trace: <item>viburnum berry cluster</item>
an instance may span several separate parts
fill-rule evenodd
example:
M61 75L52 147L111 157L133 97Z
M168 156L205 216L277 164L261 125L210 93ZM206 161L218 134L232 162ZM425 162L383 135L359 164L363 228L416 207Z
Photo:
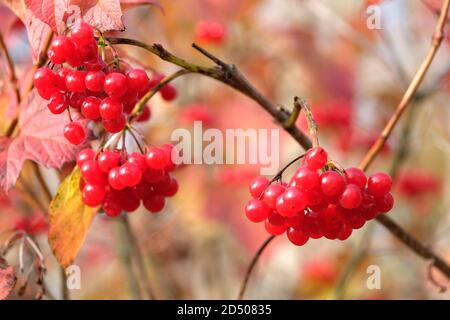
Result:
M304 157L302 165L297 169L289 183L278 181L269 181L266 177L258 176L250 183L250 193L252 198L245 207L246 216L252 222L258 223L264 221L266 231L272 235L280 235L286 233L290 242L298 246L304 245L309 238L316 239L323 238L345 240L351 236L353 230L361 228L365 222L391 210L395 201L390 191L392 182L389 175L381 172L373 174L368 179L362 170L353 167L343 170L329 160L327 152L322 147L317 147L308 151Z
M34 75L34 85L41 97L48 101L48 108L54 114L60 114L64 112L76 112L86 119L101 123L107 132L116 133L124 129L127 121L136 121L141 122L150 119L150 108L146 106L134 113L133 111L136 104L144 95L160 83L164 76L155 72L151 79L143 69L136 68L120 69L117 63L107 64L101 57L93 28L88 24L83 22L76 25L69 36L61 35L54 38L47 53L53 68L43 67L37 70ZM70 116L71 122L64 128L64 135L72 144L79 145L86 139L86 128L79 122L74 122ZM173 85L167 84L159 90L163 99L170 101L176 98L177 92Z
M73 113L78 113L81 119L86 119L94 123L100 123L104 134L123 135L121 150L116 146L106 148L107 143L103 144L98 152L90 148L83 149L77 156L77 165L81 173L80 188L84 204L91 207L102 206L105 213L112 217L117 216L122 212L133 212L142 204L149 211L155 213L161 211L165 205L165 198L174 196L178 190L178 182L169 174L177 168L172 159L173 146L169 144L149 148L146 153L133 132L133 123L150 120L151 111L148 105L140 104L140 100L163 80L164 76L155 72L150 79L143 69L127 67L121 70L116 55L109 65L99 53L99 48L104 49L105 38L98 45L94 34L94 29L88 24L81 22L71 29L70 35L61 35L54 38L48 50L49 63L47 67L39 68L34 75L34 85L40 96L48 101L48 109L54 114L60 114L67 111L70 121L64 128L64 135L73 145L79 145L87 139L86 129L82 123L74 121ZM162 98L168 101L175 99L178 91L171 85L167 84L158 89ZM127 131L133 136L141 151L127 154L125 141ZM113 135L108 141L114 141Z
M155 213L161 211L165 204L165 198L174 196L178 190L177 180L169 174L176 168L171 156L173 145L165 144L159 147L153 147L144 155L138 152L128 154L120 150L104 150L98 153L89 148L82 150L77 157L77 164L80 170L82 177L80 184L83 202L88 206L93 207L103 205L104 212L111 217L118 216L122 211L132 212L139 208L141 202L148 211Z

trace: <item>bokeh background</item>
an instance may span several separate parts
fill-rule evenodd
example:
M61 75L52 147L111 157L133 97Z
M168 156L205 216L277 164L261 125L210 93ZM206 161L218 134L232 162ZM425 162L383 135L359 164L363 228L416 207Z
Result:
M236 64L258 89L273 101L290 109L295 95L305 97L310 103L319 125L321 143L338 162L345 166L357 165L392 113L429 47L441 1L397 0L373 1L343 0L160 0L163 10L147 6L129 10L123 18L127 29L121 36L164 45L168 50L192 62L209 65L209 61L190 47L195 41L226 61ZM168 299L234 299L250 259L267 236L263 226L249 223L242 211L249 196L247 186L260 169L257 165L187 165L175 172L181 188L162 213L153 215L141 209L130 215L131 224L143 252L151 283L158 297ZM277 237L265 251L250 281L246 298L262 299L449 299L450 293L440 290L450 283L375 222L370 222L345 241L311 240L303 247L295 247L283 236ZM450 174L449 43L446 38L420 90L420 99L415 99L369 172L384 170L395 176L395 208L388 214L411 233L450 261ZM179 97L169 104L156 96L152 101L152 120L141 128L150 144L166 143L176 128L192 130L194 120L203 121L204 128L277 128L270 116L251 100L215 81L198 75L189 75L174 81ZM69 291L72 299L136 299L136 292L129 280L128 245L119 221L99 214L75 263L81 267L81 289ZM33 199L26 199L19 187L0 197L0 230L23 228L32 233L44 252L48 269L45 281L49 294L57 299L62 295L60 271L48 247L46 235L45 213L33 208ZM0 5L1 28L20 74L32 64L25 29L6 7ZM177 70L174 66L159 60L141 49L121 46L118 50L129 63L167 74ZM11 114L4 60L1 59L0 97L1 127L5 129ZM282 166L303 152L293 139L281 131L280 157ZM381 29L367 29L367 6L373 2L380 8ZM381 271L381 290L369 290L366 285L369 265L378 265ZM59 174L55 170L41 168L53 191L57 188ZM36 181L29 181L36 197L43 197ZM205 24L214 29L215 37L204 36ZM7 256L11 265L17 264L17 250ZM33 286L29 286L24 298L33 298ZM22 176L27 177L31 165L27 164ZM305 129L305 122L300 118L299 125Z

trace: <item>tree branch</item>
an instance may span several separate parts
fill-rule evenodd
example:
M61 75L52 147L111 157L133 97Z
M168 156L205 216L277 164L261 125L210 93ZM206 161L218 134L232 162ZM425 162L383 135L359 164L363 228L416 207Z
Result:
M125 38L107 38L111 44L123 44L137 46L149 51L166 61L179 66L190 72L200 74L217 80L233 88L247 96L256 102L265 110L306 150L312 147L312 143L308 136L295 126L289 127L284 126L290 117L289 113L284 112L255 88L235 66L224 62L205 50L194 44L193 47L215 63L215 67L206 67L192 64L170 53L159 44L149 45L139 41ZM395 112L382 132L360 165L363 170L367 169L371 162L375 159L406 108L414 97L443 39L443 30L448 12L450 0L446 0L442 8L440 17L436 27L431 47ZM450 279L450 267L439 257L428 248L410 235L386 215L377 217L377 221L413 251L426 260L431 260L434 266Z

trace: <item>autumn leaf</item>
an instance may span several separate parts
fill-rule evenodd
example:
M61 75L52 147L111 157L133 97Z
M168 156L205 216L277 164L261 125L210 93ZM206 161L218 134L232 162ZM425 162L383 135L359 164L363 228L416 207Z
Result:
M59 168L66 162L73 161L79 151L83 146L75 146L68 142L63 135L63 130L65 125L69 120L66 114L56 115L51 114L46 105L47 104L34 90L21 107L21 113L19 117L19 124L20 132L18 136L14 138L0 138L0 188L6 190L12 187L15 183L26 160L31 160L47 167ZM77 121L80 116L74 115Z
M147 5L153 5L159 7L160 9L162 8L159 1L157 0L122 0L120 1L122 9L124 10L138 6Z
M56 258L62 267L67 267L73 262L84 242L86 235L95 215L99 208L93 208L83 205L82 198L79 186L81 175L79 170L76 167L71 174L63 181L49 207L49 232L48 237L50 246Z
M16 278L13 267L9 266L4 259L0 257L0 300L3 300L7 298L10 294L14 288L16 283Z
M63 31L63 20L65 15L68 10L70 0L24 0L27 8L39 19L48 25L54 32L59 33Z

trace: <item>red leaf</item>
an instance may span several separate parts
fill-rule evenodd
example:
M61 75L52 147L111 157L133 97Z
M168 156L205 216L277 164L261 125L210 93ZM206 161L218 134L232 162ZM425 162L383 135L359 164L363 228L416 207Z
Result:
M128 9L136 6L147 5L154 5L159 7L160 9L161 7L160 2L157 0L121 0L120 2L123 10L127 10Z
M64 28L63 21L64 16L68 9L69 4L70 0L24 0L27 8L39 19L49 25L51 29L57 33L62 32Z
M43 50L47 40L51 32L51 28L45 23L39 19L30 12L29 12L25 21L24 21L27 31L28 37L32 51L33 61L36 62L39 58L41 51Z
M63 129L65 125L69 120L66 114L54 115L49 112L46 105L47 103L34 92L31 92L28 104L21 107L21 113L19 119L20 134L15 139L4 138L0 139L0 187L6 190L12 187L15 183L23 166L24 161L28 159L48 167L60 168L66 162L74 160L77 153L83 146L74 146L67 141L63 135Z
M13 267L9 266L4 259L0 257L0 300L3 300L7 298L13 290L16 283L16 277L14 272Z
M79 6L83 20L88 23L102 31L117 30L123 30L124 28L122 20L122 12L120 4L120 0L72 0L70 5L75 5Z

